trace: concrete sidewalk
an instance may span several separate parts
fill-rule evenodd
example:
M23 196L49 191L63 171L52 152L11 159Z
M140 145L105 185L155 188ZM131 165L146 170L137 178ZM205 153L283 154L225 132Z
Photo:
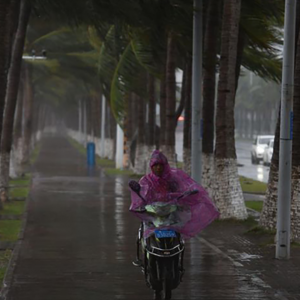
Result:
M146 285L142 274L138 268L134 268L131 263L135 255L135 240L139 221L128 212L129 203L128 178L120 176L108 177L99 169L87 168L85 158L64 137L48 137L43 139L41 151L34 168L32 189L27 204L27 216L23 235L14 251L15 260L6 279L7 286L2 291L2 299L13 300L99 300L124 299L137 300L152 299L152 293ZM274 246L271 239L271 244L265 245L270 237L245 233L252 224L218 221L211 224L200 236L186 242L185 265L186 272L183 283L174 291L173 300L270 299L300 299L300 248L292 248L292 258L288 261L278 261L274 259Z

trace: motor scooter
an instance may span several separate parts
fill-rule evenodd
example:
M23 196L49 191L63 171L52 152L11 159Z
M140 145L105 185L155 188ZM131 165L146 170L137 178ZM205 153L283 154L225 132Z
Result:
M178 212L182 211L182 207L173 203L170 205L165 202L155 202L148 205L144 205L136 212L140 214L145 214L150 217L150 221L143 221L139 229L137 240L137 255L136 260L133 264L140 267L145 277L146 284L155 291L156 299L162 299L169 300L172 296L172 290L176 289L182 280L184 273L184 257L185 243L180 233L176 230L172 229L178 220ZM145 200L140 193L141 188L138 182L130 180L129 185L130 189L136 193L144 202ZM192 190L184 193L177 198L178 199L199 192L196 190ZM152 233L146 237L144 235L150 228ZM139 258L142 254L142 259Z

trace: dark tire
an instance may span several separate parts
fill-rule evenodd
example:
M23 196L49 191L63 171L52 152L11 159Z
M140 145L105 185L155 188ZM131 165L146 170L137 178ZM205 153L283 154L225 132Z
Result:
M170 300L172 297L171 280L167 278L165 278L163 285L163 297L164 295L163 299L166 300Z
M170 300L172 297L172 289L173 271L172 269L173 265L173 261L171 260L167 260L163 270L163 299L166 300Z
M257 158L253 155L251 155L251 160L252 164L256 165L257 163L258 165L258 161Z
M158 260L153 256L150 256L150 258L148 261L148 276L147 280L148 282L150 287L158 293L162 291L163 289L162 280L161 282L160 275L160 268Z

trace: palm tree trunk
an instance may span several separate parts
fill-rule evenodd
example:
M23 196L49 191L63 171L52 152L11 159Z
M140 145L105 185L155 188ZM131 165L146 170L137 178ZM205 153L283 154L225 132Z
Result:
M17 175L21 175L22 170L21 166L22 154L22 130L23 110L24 84L21 84L19 90L17 104L17 108L14 119L15 121L14 125L13 146L14 159L13 161L15 165L14 167Z
M96 95L92 95L91 101L92 101L91 105L92 121L92 125L95 139L100 137L100 121L101 117L100 113L101 101L100 102L101 96L100 98L98 94L94 94Z
M92 97L89 96L86 101L86 111L87 117L86 115L87 125L87 135L89 136L93 136L94 132L93 131L93 124L92 103Z
M273 231L276 227L277 221L276 215L277 217L277 207L278 189L279 155L280 133L280 107L279 109L274 142L273 153L271 162L268 182L265 200L264 202L262 211L260 217L260 225L265 228ZM296 87L295 90L296 93ZM294 156L293 159L294 161Z
M166 90L167 94L166 103L166 132L165 155L167 156L170 166L176 167L175 148L175 136L176 122L175 118L176 98L176 90L175 67L176 69L175 63L176 53L175 46L176 48L174 39L170 33L168 40L167 55L166 78Z
M148 77L148 93L149 97L148 106L148 145L148 158L156 147L155 142L155 138L156 118L156 109L155 88L155 80L153 75L149 74Z
M5 42L6 48L7 66L9 69L11 60L13 43L18 25L18 18L20 10L20 0L12 0L8 1L9 2L8 11L6 18L6 31Z
M292 188L291 217L291 238L294 240L300 241L300 222L299 218L300 206L300 155L299 151L300 141L300 37L298 33L298 40L296 49L297 49L295 65L294 91L293 112L294 110L293 129L293 133L292 156Z
M131 93L130 97L129 108L128 107L129 113L128 117L129 137L130 158L130 169L134 171L135 162L136 150L138 126L138 107L137 98L135 94Z
M6 89L7 75L7 70L8 66L7 59L7 50L5 42L4 43L6 36L6 29L7 31L6 24L6 18L8 11L8 9L9 1L5 0L0 0L0 135L1 133L3 116L5 100ZM4 208L3 207L1 194L0 196L0 209ZM5 197L3 200L5 201Z
M32 145L33 149L34 149L39 139L40 134L39 131L38 124L39 126L39 115L41 112L41 104L37 101L36 100L33 104L33 113L32 130ZM56 121L53 125L55 126L56 125Z
M149 74L148 87L149 94L148 111L148 126L149 124L148 146L152 148L155 146L155 131L156 119L155 121L156 115L156 108L155 89L155 81L153 75Z
M184 65L182 77L181 95L180 102L176 110L175 115L175 125L177 128L179 118L181 115L184 109L186 97L187 76L187 72L186 63L185 61ZM188 58L184 59L187 60Z
M159 144L159 148L162 150L160 151L164 151L164 149L166 141L166 107L166 73L165 64L162 69L162 78L160 84L160 129Z
M146 172L147 166L147 161L148 157L146 157L145 153L147 153L147 147L145 143L145 133L144 135L145 129L145 101L142 97L136 96L137 97L138 107L138 133L136 151L135 161L134 168L134 172L137 174L143 174Z
M216 203L221 213L221 218L231 218L244 219L247 217L247 213L240 184L238 175L236 154L235 150L234 129L234 108L236 84L235 76L236 70L236 63L238 36L239 21L241 4L241 0L229 0L224 2L222 30L221 45L220 73L218 89L217 115L216 122L216 138L215 161L215 184L213 196Z
M186 62L186 94L184 113L184 129L183 150L183 170L189 174L191 173L191 105L192 75L192 57L190 54Z
M299 27L298 25L296 35L298 38L296 49L295 71L294 86L294 96L293 107L294 113L293 126L292 165L292 188L291 217L291 239L299 241L300 239L300 221L298 216L300 209L300 155L299 151L300 141L300 44ZM271 162L268 185L266 195L260 220L260 225L268 229L276 229L277 219L278 182L279 164L279 151L280 129L280 108L279 110L278 119L276 128L274 146L273 154ZM299 17L297 14L297 23L299 23Z
M39 108L37 124L37 129L40 134L42 134L43 131L45 126L46 113L46 109L45 105L40 105Z
M31 143L32 123L33 106L34 96L32 82L31 77L32 67L29 63L24 66L25 68L25 87L24 108L24 127L23 146L22 165L24 166L28 163L29 159Z
M83 101L81 98L78 102L78 107L79 121L78 119L79 125L79 133L78 140L82 145L84 142L84 114Z
M251 121L250 128L250 136L252 140L254 136L254 127L255 123L254 118L254 111L251 111L250 114L250 123Z
M110 139L109 141L111 150L108 154L108 158L114 160L115 160L116 150L116 122L110 107L107 108L107 109L109 124L109 133ZM108 97L107 99L109 99Z
M131 135L130 120L131 117L130 112L130 102L131 98L130 97L130 93L125 96L126 97L125 102L125 113L123 125L124 139L124 150L123 163L123 167L127 169L130 167L130 133Z
M216 0L211 0L208 7L206 28L205 33L204 52L205 60L203 79L203 156L202 158L203 162L202 184L211 195L212 182L214 174L213 173L214 159L213 155L214 149L214 125L215 103L216 73L216 64L217 60L219 23L220 23L221 9L220 5L222 1Z
M29 3L27 0L23 0L21 4L18 26L14 43L12 50L12 55L11 64L8 77L6 101L4 117L3 123L1 144L0 153L1 182L0 187L0 192L3 197L9 197L7 193L9 180L9 172L10 154L12 146L14 118L18 94L22 61L23 50L25 41L26 31L29 19L31 8ZM17 24L17 21L13 22Z
M235 86L236 92L238 87L238 82L240 75L241 68L243 55L245 46L245 42L246 42L245 38L245 34L240 25L239 28L239 32L237 50L236 68L235 81Z

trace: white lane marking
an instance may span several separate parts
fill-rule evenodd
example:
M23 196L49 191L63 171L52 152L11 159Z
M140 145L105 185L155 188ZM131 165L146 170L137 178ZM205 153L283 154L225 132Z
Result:
M243 264L240 263L235 261L235 260L220 249L216 246L209 242L205 239L201 237L197 236L196 237L199 241L207 246L213 250L217 253L221 255L232 262L234 266L239 267L243 267ZM254 274L252 274L250 278L251 278L252 283L264 288L272 289L272 287L264 282L263 280L258 277ZM283 300L287 300L284 296L280 295L279 298L279 299Z
M243 267L243 264L242 264L238 262L234 261L234 259L229 256L224 252L216 246L212 244L203 238L198 236L196 236L197 239L204 244L213 250L217 253L221 255L225 258L229 260L233 263L234 266L239 267Z

